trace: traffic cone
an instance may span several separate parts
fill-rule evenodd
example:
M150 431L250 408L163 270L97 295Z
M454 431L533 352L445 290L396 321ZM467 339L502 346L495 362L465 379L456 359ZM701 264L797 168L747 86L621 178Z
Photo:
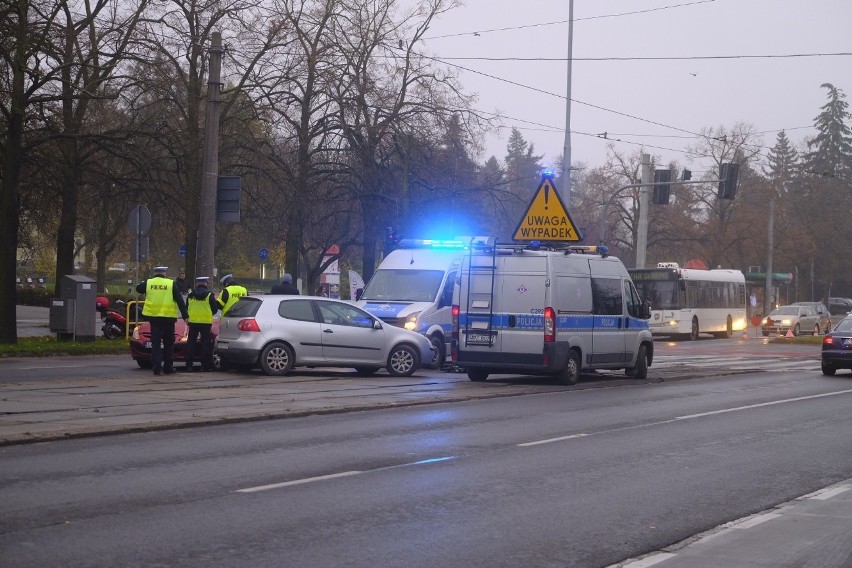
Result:
M742 339L748 339L748 329L746 328L744 328L742 332Z
M791 329L788 329L788 330L785 336L787 338L793 338L794 336Z

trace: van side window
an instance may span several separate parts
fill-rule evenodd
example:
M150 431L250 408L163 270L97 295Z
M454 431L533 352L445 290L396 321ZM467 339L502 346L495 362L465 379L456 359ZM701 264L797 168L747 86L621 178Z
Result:
M456 272L450 272L444 285L440 299L438 308L440 308L452 305L453 297L453 292L456 276Z
M637 317L641 317L641 301L637 291L630 280L624 280L624 296L627 306L627 311L630 316Z
M623 315L622 298L622 283L621 279L611 278L594 278L593 276L592 282L594 315Z
M590 281L589 277L559 276L557 281L558 285L556 288L557 294L557 308L560 313L572 312L579 313L592 313L592 294Z

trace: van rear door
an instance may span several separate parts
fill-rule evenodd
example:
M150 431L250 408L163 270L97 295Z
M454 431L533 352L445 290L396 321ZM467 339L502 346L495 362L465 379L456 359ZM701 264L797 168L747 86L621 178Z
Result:
M498 257L498 266L496 287L500 291L495 293L495 314L499 314L499 333L501 340L502 363L539 366L543 364L544 334L544 313L547 281L547 258L543 256L512 256L510 257Z

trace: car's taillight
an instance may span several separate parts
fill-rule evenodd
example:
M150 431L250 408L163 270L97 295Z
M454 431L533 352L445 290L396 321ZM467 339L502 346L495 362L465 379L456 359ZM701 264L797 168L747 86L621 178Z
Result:
M458 350L459 328L459 321L460 309L459 305L452 305L451 310L452 321L451 334L451 361L458 361Z
M828 335L826 335L823 339L822 343L824 344L822 345L831 345L833 344L833 340L832 336Z
M251 332L260 332L260 329L255 319L253 318L248 319L240 320L237 326L238 330L242 331Z
M544 343L555 342L555 333L556 329L555 318L555 311L550 306L544 309Z

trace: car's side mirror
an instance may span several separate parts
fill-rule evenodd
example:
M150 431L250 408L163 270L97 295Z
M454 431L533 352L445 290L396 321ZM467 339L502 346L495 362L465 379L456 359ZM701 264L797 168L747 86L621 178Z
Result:
M651 305L649 300L643 300L641 306L641 319L650 319L651 315Z
M374 320L372 328L374 329L380 330L384 328L383 327L381 321L377 320Z

